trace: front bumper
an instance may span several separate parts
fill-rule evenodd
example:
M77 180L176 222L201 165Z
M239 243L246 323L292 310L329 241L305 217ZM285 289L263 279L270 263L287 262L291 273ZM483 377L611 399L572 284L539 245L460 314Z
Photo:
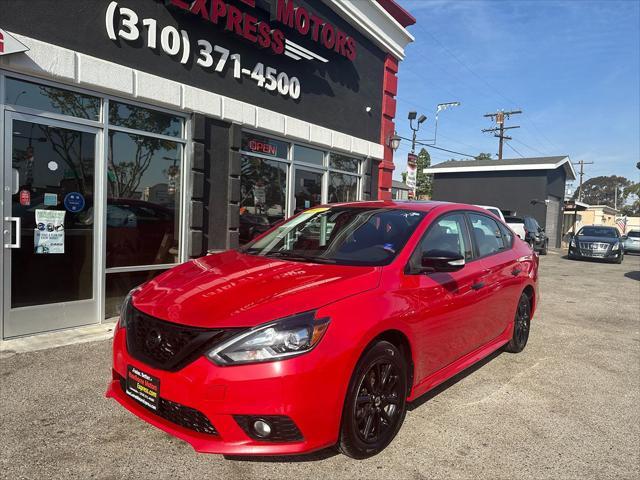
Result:
M138 417L168 433L189 443L198 452L234 455L275 455L307 453L333 445L337 442L343 402L349 378L347 372L337 367L330 355L326 355L318 348L308 354L284 361L226 367L219 367L202 356L177 372L154 369L129 355L125 342L126 330L118 329L115 334L113 348L113 376L105 395L114 399ZM122 379L126 378L128 365L160 379L160 398L170 404L201 413L215 429L215 433L204 433L171 421L143 406L126 394L121 385ZM296 441L273 441L251 438L239 419L242 415L269 418L275 416L288 419L298 428L301 439Z
M570 245L568 253L570 258L592 259L611 260L615 260L619 259L622 254L623 256L623 248L613 251L611 247L609 247L604 251L596 251L589 249L584 249L577 247L571 247Z

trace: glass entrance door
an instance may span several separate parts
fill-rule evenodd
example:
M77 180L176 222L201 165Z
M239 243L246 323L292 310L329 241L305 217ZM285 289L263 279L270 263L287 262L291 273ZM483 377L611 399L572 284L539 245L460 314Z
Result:
M322 187L323 173L319 171L310 170L299 168L295 168L294 185L293 191L294 197L294 214L306 209L322 204Z
M99 203L100 197L96 197L96 161L98 129L10 112L6 112L5 121L4 183L3 220L3 338L11 337L98 322L96 259L98 251L94 220L94 205Z

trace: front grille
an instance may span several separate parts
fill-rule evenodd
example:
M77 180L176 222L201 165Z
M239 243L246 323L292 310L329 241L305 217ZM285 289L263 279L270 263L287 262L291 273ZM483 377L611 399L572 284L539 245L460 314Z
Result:
M176 371L182 368L213 347L238 332L238 329L208 329L186 326L160 320L146 314L132 307L129 310L126 322L126 341L129 354L153 368L170 371Z
M299 429L292 419L286 416L276 415L263 415L259 416L249 415L234 415L234 419L250 438L257 440L269 442L285 442L302 441L303 437ZM267 437L261 437L257 435L252 426L256 420L262 420L268 423L272 429L271 434Z
M158 409L154 410L141 403L139 404L151 412L161 417L170 422L199 433L211 435L218 435L217 431L206 416L198 410L184 406L178 403L167 400L161 397L159 400ZM121 377L119 379L122 390L126 393L126 380Z
M580 249L585 250L604 251L608 250L609 244L605 243L597 242L579 242L579 245Z

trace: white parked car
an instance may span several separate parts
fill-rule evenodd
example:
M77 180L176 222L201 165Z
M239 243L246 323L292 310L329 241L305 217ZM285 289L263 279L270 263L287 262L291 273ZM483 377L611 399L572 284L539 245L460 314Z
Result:
M479 205L475 205L475 206L486 209L487 210L499 218L504 222L505 222L505 218L500 209L496 207L492 206Z
M513 230L520 239L525 240L526 238L526 231L525 226L524 219L520 217L510 216L505 217L505 221L509 227Z

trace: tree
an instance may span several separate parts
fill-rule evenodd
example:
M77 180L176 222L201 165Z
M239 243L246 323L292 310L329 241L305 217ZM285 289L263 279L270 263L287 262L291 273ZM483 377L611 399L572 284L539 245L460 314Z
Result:
M416 198L421 199L430 199L432 194L432 190L433 176L429 174L424 174L424 169L431 167L431 159L428 151L423 147L418 154L417 163L416 190Z
M612 175L613 176L601 176L592 178L583 183L580 201L584 202L591 205L606 205L612 207L624 205L627 198L631 192L629 189L633 184L631 181L624 177ZM574 200L578 200L580 189L577 189L572 198ZM618 191L616 198L616 187Z
M475 158L475 160L492 160L492 155L489 153L479 153Z
M626 188L625 189L625 198L631 200L629 204L623 206L620 210L622 215L629 216L640 216L640 183L635 183Z

